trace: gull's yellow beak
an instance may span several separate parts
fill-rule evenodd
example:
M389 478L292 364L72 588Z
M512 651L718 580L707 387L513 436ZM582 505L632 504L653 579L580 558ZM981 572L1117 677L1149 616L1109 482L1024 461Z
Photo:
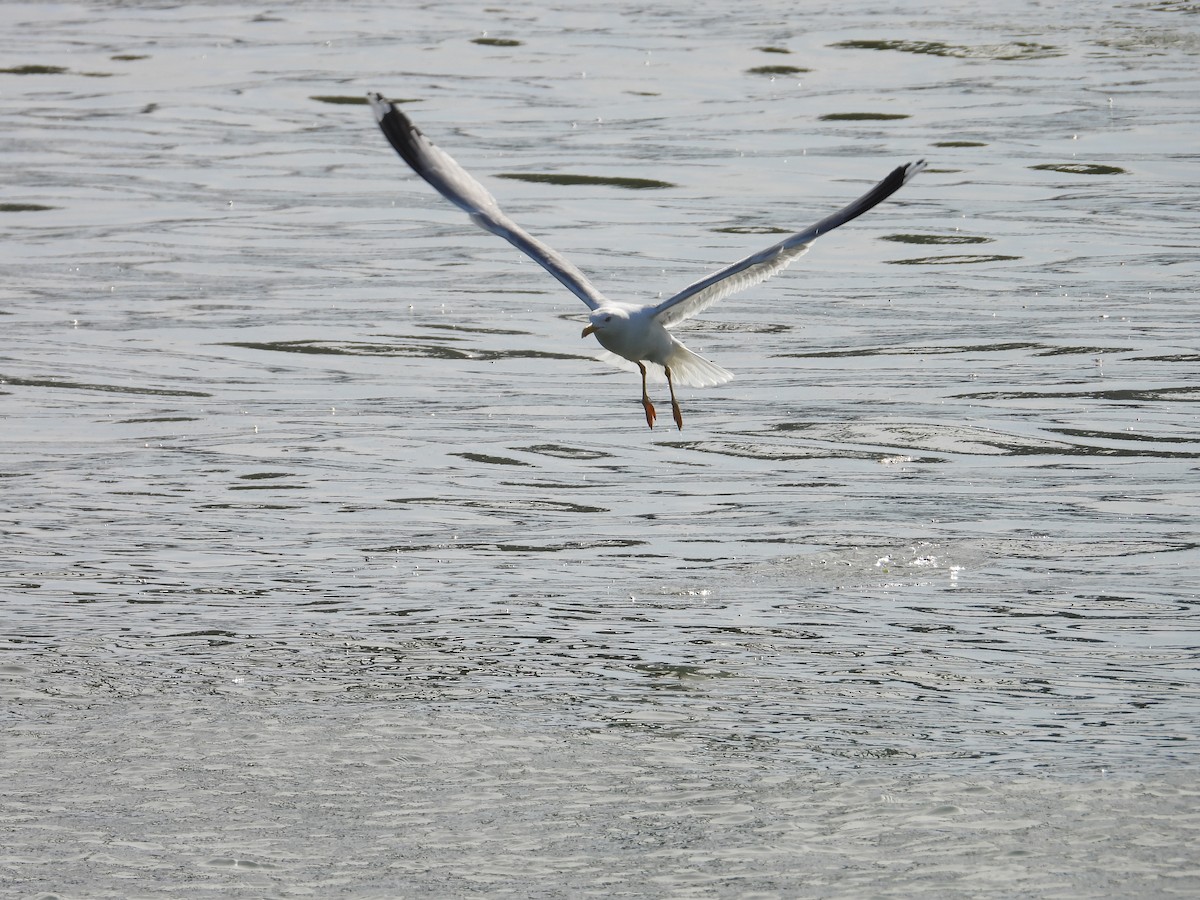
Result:
M590 324L582 330L581 338L585 338L590 335L595 331L595 325Z

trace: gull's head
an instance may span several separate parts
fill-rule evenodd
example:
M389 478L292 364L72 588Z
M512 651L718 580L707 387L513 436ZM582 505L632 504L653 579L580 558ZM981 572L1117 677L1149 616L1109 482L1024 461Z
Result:
M622 327L629 317L628 311L617 307L605 306L596 309L589 316L589 325L583 329L581 337L602 333L610 329Z

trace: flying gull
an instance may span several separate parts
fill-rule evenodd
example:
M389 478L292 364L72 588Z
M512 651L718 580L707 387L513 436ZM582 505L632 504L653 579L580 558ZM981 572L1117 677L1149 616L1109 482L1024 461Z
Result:
M669 330L728 296L772 277L806 252L815 239L865 213L898 190L926 166L924 159L897 167L863 196L808 228L693 283L663 302L641 305L607 300L571 262L523 229L502 211L488 190L439 147L429 141L395 105L378 93L369 93L369 100L381 130L406 163L446 199L466 212L476 225L507 240L544 268L589 307L590 317L581 337L594 336L603 348L620 359L634 364L642 375L642 402L647 423L653 429L657 414L646 389L648 366L655 376L660 368L668 384L674 422L682 431L682 415L674 391L675 383L692 386L710 386L725 383L734 375L685 347Z

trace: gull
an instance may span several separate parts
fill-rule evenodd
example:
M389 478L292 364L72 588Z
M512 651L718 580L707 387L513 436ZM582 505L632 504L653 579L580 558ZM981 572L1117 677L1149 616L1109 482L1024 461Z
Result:
M674 423L682 431L682 414L675 393L675 383L698 387L718 385L733 379L732 373L686 348L668 329L696 315L727 296L746 289L775 275L808 250L813 240L858 217L886 199L926 167L924 159L897 167L863 196L806 229L699 280L662 302L642 305L608 300L571 261L531 235L506 215L488 190L446 153L430 141L395 105L378 93L367 94L380 129L405 162L447 200L467 213L475 224L511 243L549 272L590 309L589 322L580 337L594 336L615 364L632 363L641 373L643 406L648 426L653 429L657 415L647 391L648 366L656 378L660 369L668 384Z

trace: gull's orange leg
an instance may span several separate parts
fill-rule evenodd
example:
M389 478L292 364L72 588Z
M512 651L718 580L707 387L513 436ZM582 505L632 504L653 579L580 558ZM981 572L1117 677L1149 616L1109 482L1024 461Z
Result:
M670 393L673 417L678 429L682 431L682 417L680 408L675 396L672 379L671 371L668 366L664 366L664 368Z
M638 360L637 364L642 376L642 386L643 388L642 401L648 426L653 429L656 418L656 411L648 395L646 381L647 375L647 371L643 363Z

